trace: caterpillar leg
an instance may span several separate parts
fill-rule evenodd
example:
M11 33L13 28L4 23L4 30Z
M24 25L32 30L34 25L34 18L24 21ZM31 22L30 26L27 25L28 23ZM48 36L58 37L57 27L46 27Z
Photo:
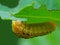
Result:
M55 31L56 25L54 22L48 22L40 23L28 24L18 21L12 21L12 30L18 37L23 38L30 38L38 36L42 36L47 34L53 31L54 29Z

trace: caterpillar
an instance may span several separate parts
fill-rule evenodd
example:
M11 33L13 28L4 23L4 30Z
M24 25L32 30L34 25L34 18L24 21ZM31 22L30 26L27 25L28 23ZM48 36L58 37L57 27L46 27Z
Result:
M54 22L47 22L39 23L29 24L19 21L12 21L12 30L16 36L17 35L19 38L23 38L27 39L39 36L42 36L47 34L53 31L54 29L55 31L56 25Z

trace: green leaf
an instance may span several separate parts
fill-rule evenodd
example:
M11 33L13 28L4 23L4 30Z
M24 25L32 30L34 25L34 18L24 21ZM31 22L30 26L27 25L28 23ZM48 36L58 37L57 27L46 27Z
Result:
M32 2L32 0L21 0L16 8L11 9L3 6L2 7L0 6L0 11L7 11L12 13L15 13L18 12L17 14L14 15L15 17L19 17L19 18L26 18L28 20L26 21L27 23L38 23L38 22L45 22L45 21L56 21L56 22L59 22L60 19L59 20L60 16L59 15L60 15L60 11L48 11L48 9L50 10L51 9L52 10L52 9L59 9L59 5L60 5L59 0L55 0L53 1L53 0L47 0L45 1L45 0L33 0L36 9L33 8L34 6L30 6ZM8 19L10 18L11 19L10 17L8 18L9 15L7 15L5 17L1 15L0 16L4 18L6 17ZM41 7L38 6L42 5ZM19 10L21 10L20 12ZM44 4L44 5L41 4ZM44 6L44 5L46 5ZM5 2L6 3L6 2ZM28 6L27 5L28 5ZM27 6L27 7L26 6ZM23 9L22 9L23 8ZM22 10L21 9L22 9ZM19 12L18 11L19 11Z
M45 6L46 5L43 5L37 9L34 9L33 4L32 6L28 6L24 8L20 11L18 13L14 14L15 17L20 18L27 18L26 24L27 23L38 23L48 21L52 21L59 22L60 21L60 17L59 14L60 16L60 11L55 11L51 10L53 11L48 11Z
M11 1L12 1L12 3L14 3L13 5L15 5L16 2L13 2L14 0L11 0L10 2L8 0L5 0L5 1L1 0L2 2L1 3L3 3L3 2L7 4L6 6L3 5L2 4L0 5L0 17L1 17L1 19L8 20L9 19L9 20L15 20L18 19L19 20L25 21L26 19L23 18L23 19L22 18L19 19L19 18L17 18L15 19L14 16L11 15L11 13L14 14L17 12L22 8L26 7L27 5L31 5L32 2L32 0L29 1L29 0L21 0L21 1L20 0L18 6L15 7L15 8L8 8L8 6L11 6L11 4L10 3L11 3ZM17 0L18 1L18 0ZM7 2L7 3L6 2ZM8 3L9 3L9 4ZM8 6L7 5L8 5ZM13 18L12 18L13 17ZM13 18L14 18L14 19Z

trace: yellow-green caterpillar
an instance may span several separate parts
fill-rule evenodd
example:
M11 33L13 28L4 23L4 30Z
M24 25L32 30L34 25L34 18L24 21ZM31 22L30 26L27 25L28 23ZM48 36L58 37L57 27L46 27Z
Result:
M18 37L25 38L30 38L38 36L42 36L47 34L51 32L56 28L56 24L52 22L48 22L40 23L28 24L18 21L12 21L12 30Z

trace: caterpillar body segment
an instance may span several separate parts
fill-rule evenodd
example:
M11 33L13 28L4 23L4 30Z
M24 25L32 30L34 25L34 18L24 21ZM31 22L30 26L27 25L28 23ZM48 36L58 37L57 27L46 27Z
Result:
M26 39L34 37L41 36L45 35L53 31L53 29L54 31L56 27L55 23L51 22L38 23L31 24L27 24L19 21L12 21L12 30L18 37L23 38L28 38Z

